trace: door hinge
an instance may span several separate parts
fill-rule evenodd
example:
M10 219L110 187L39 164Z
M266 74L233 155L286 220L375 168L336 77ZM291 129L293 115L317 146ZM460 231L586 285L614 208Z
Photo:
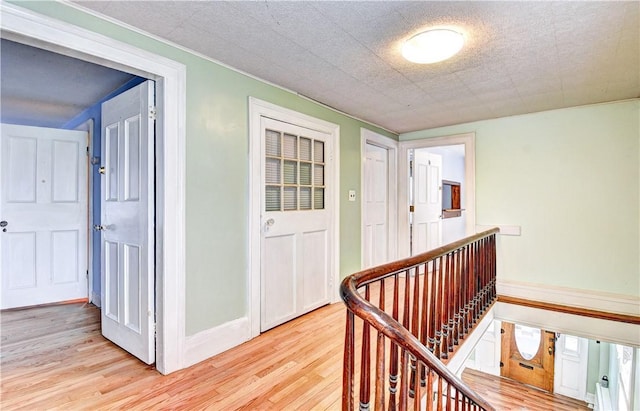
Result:
M153 120L156 120L157 113L156 108L155 106L149 106L149 118Z
M501 368L504 367L504 363L501 361L499 365Z
M87 145L86 150L86 155L89 156L90 156L90 149Z
M86 272L86 276L88 279L89 275L89 272L87 268Z
M410 205L409 208L409 212L414 212L414 205Z
M505 334L505 331L502 327L500 331L501 334Z

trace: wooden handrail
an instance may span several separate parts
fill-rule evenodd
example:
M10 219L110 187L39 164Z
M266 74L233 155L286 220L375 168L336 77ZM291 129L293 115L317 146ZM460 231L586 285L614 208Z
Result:
M347 308L343 377L343 410L353 410L357 384L360 410L369 410L372 394L375 409L493 410L492 406L474 392L448 369L442 361L468 334L480 317L495 300L495 236L499 230L495 228L419 255L358 272L344 279L339 290ZM356 347L356 335L361 336Z

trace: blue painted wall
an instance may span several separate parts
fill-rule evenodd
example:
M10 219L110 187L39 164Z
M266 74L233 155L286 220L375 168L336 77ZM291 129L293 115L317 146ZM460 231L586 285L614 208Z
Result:
M89 178L92 180L92 191L90 195L93 206L90 224L90 240L92 243L92 265L90 271L92 276L93 284L92 290L89 290L90 294L99 297L101 292L100 259L100 232L95 231L91 228L100 222L101 209L100 202L101 179L98 170L100 166L100 162L97 164L90 164ZM102 103L140 84L147 79L139 77L135 77L109 94L65 124L62 128L67 129L75 129L92 118L93 122L92 139L90 151L92 157L100 158L101 154L101 109Z

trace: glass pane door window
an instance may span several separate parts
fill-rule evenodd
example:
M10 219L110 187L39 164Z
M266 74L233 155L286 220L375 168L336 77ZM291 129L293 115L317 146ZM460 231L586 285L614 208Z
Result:
M323 141L270 129L266 129L265 137L265 211L282 211L321 210L325 208L325 145Z

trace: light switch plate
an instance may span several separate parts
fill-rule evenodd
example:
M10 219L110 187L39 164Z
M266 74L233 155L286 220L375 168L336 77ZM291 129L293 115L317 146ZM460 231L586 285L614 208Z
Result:
M356 191L354 190L349 190L348 195L349 202L350 201L356 201Z

